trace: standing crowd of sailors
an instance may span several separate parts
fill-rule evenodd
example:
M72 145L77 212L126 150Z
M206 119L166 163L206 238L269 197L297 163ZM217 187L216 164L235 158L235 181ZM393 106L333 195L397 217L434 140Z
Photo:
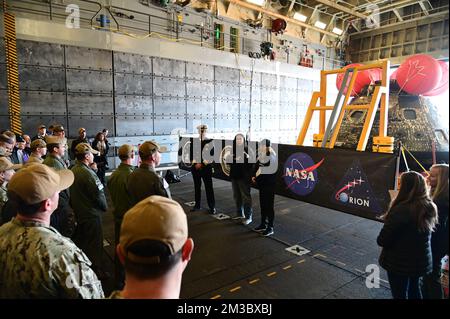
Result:
M55 125L51 135L42 124L33 140L26 135L20 136L5 130L0 135L0 205L1 218L0 237L0 298L104 298L104 292L100 280L109 277L102 268L103 240L103 216L108 207L105 194L105 186L111 195L115 228L115 280L116 290L110 298L179 298L182 275L190 259L194 246L193 240L188 237L186 214L181 206L172 200L168 183L154 170L161 163L161 152L166 150L153 141L146 141L137 148L141 163L138 168L134 167L136 148L126 144L117 149L121 164L106 181L108 144L106 130L97 134L93 144L87 141L85 128L79 128L79 138L73 141L70 151L74 164L70 165L67 142L62 125ZM399 193L384 217L384 225L377 240L382 249L380 265L386 269L394 298L442 298L441 260L448 252L448 164L433 165L427 179L415 172L406 172L401 176ZM252 184L258 187L262 222L253 229L266 237L274 234L274 203L276 175L272 164L277 162L277 155L268 139L261 141L254 161L250 155L249 144L243 134L236 134L230 156L226 160L230 165L230 177L236 208L235 219L241 219L243 224L248 225L253 222ZM206 136L207 126L201 124L198 128L201 155L189 157L195 192L194 211L201 209L201 183L205 185L209 214L217 214L213 185L213 162L202 154L214 154L213 141Z

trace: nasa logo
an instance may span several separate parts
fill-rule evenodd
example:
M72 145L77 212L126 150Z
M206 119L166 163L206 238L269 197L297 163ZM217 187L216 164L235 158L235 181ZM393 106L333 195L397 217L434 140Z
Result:
M308 195L314 190L315 186L318 182L317 168L323 163L324 159L316 164L309 155L302 153L295 153L289 157L284 166L284 173L283 178L287 186L287 189L289 189L296 194L302 196Z

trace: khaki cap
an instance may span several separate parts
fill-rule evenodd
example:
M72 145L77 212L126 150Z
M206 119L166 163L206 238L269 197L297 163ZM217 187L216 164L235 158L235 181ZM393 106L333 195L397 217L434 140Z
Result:
M167 151L167 148L163 146L159 146L156 142L152 141L147 141L140 145L139 150L139 155L142 157L147 157L152 155L157 151L161 153Z
M205 131L208 130L208 126L206 124L202 124L202 125L197 126L197 130Z
M118 150L118 156L121 157L131 157L131 154L133 154L135 150L134 146L127 144L123 144Z
M60 132L65 131L64 127L61 125L55 125L53 128L53 132Z
M91 153L95 155L101 154L100 153L100 152L92 148L89 144L85 143L81 143L76 146L75 151L76 154L86 154Z
M72 171L66 169L57 171L43 164L33 164L26 166L17 172L12 178L8 185L8 192L13 192L29 205L37 204L51 197L55 193L67 189L73 184L74 178Z
M15 170L19 169L23 167L23 165L19 164L13 164L10 160L5 157L0 157L0 172L4 172L10 170Z
M79 128L78 133L80 134L82 132L86 132L86 129L84 128Z
M188 227L186 214L180 205L176 202L165 197L153 195L143 200L125 213L123 220L120 233L120 247L123 254L126 258L133 262L144 264L155 264L160 262L162 257L169 257L167 256L139 256L129 251L129 247L138 242L145 240L152 240L161 242L167 245L172 255L181 250L185 243L188 237Z
M47 145L46 142L41 139L35 139L30 145L31 152L32 151L34 151L38 149L39 148L46 148Z
M15 140L11 137L5 134L0 134L0 142L3 142L9 144L15 144Z
M45 139L46 144L65 144L67 143L67 139L62 137L56 136L46 136Z

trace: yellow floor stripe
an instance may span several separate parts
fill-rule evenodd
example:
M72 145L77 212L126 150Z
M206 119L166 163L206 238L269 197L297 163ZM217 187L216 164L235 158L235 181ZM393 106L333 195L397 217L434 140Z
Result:
M286 270L292 268L292 267L293 266L289 265L285 267L283 267L283 270Z
M231 293L241 289L241 286L237 286L237 287L230 289L229 292L231 292Z
M210 298L211 299L217 299L221 298L221 295L217 295Z
M321 254L316 254L313 256L314 258L318 257L327 258L327 257Z
M296 263L300 264L305 262L305 259L303 259L299 261Z
M269 277L273 276L277 274L277 272L270 272L272 273L268 273L267 276Z
M252 280L248 283L250 284L253 284L260 281L260 280L258 277L257 279Z

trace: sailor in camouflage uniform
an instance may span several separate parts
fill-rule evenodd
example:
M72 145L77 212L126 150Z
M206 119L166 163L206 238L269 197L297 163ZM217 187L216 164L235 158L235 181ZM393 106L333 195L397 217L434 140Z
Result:
M58 195L61 190L66 189L74 182L73 172L66 170L56 171L42 164L34 164L25 167L15 174L8 185L8 197L12 200L17 202L18 214L12 221L0 227L0 298L103 298L104 294L99 280L90 267L91 263L84 253L69 239L61 235L57 230L50 226L50 217L58 205Z

